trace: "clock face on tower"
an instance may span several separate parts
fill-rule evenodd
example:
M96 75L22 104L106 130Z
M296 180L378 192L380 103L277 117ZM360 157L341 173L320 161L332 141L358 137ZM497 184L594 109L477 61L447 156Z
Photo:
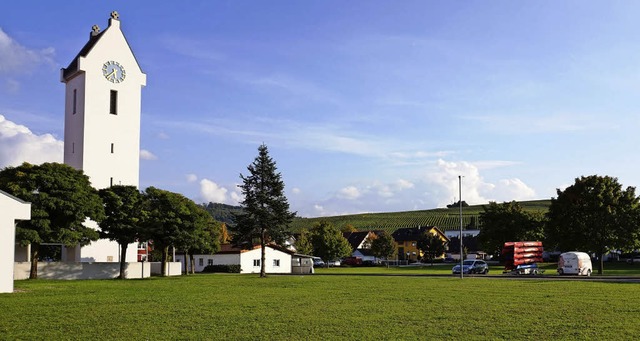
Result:
M109 81L113 83L120 83L124 81L126 74L124 67L120 63L113 61L108 61L103 64L102 68L102 72L105 78Z

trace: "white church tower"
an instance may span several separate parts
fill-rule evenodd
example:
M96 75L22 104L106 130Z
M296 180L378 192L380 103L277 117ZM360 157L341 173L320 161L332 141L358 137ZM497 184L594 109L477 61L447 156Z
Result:
M64 163L84 171L95 188L100 189L115 185L139 185L140 124L141 116L141 90L146 84L146 75L142 71L120 27L119 14L113 11L106 30L101 31L97 25L93 25L89 40L67 67L61 70L61 81L66 85L65 102L64 154ZM103 239L79 250L70 249L62 255L68 261L91 261L102 262L119 260L118 244ZM128 247L127 261L136 261L136 247Z

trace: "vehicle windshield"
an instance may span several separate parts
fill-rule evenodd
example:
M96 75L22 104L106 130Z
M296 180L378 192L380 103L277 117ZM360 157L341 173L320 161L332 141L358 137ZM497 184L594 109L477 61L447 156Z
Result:
M471 260L465 260L464 262L463 260L463 265L473 265L475 261Z

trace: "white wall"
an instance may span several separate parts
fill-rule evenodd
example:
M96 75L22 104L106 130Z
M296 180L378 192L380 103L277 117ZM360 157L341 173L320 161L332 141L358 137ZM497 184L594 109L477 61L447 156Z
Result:
M240 264L241 268L241 273L260 273L260 266L254 266L254 259L261 259L261 254L260 249L254 250L244 251L240 253L227 254L201 255L194 255L196 267L196 272L201 272L208 264L208 259L212 260L213 265L231 265ZM290 254L268 247L266 249L265 262L266 266L264 270L268 273L291 273L292 268L291 265L292 257ZM184 269L184 258L182 254L177 254L176 259L181 265L181 269ZM274 266L274 260L279 260L280 266ZM200 265L199 259L203 259L203 265Z
M38 262L38 279L45 279L73 280L88 279L112 279L119 277L120 263L76 263L54 262ZM125 278L129 279L150 277L151 271L151 265L146 262L126 263L125 274ZM15 262L14 279L19 280L29 279L30 271L30 262Z
M0 293L9 293L13 292L14 263L15 249L15 220L26 220L30 219L31 213L31 204L24 202L1 191L0 192Z
M291 255L278 250L267 247L265 257L265 273L291 273L291 261L292 257ZM241 273L260 273L260 266L254 266L254 259L261 259L261 249L256 249L241 253ZM274 260L280 260L280 266L274 266Z

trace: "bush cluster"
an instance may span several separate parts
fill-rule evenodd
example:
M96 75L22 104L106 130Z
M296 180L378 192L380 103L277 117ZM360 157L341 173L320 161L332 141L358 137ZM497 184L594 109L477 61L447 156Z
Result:
M229 265L208 265L204 268L202 272L205 273L239 273L241 272L241 268L240 264L231 264Z

